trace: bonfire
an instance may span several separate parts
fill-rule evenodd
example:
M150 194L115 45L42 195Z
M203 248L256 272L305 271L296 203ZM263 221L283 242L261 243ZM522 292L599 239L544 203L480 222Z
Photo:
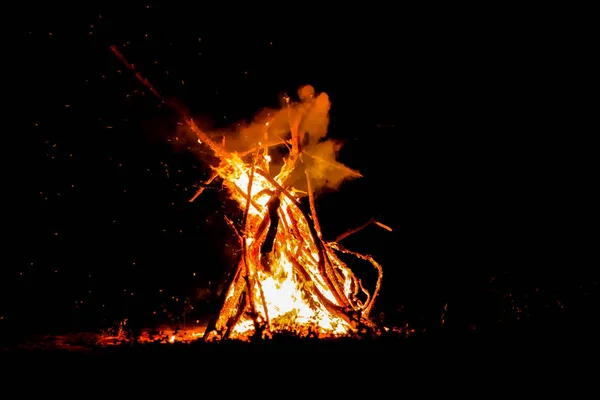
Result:
M333 242L323 238L315 207L315 190L327 186L335 187L344 179L361 177L360 173L341 164L335 158L340 144L326 138L330 104L326 93L316 93L311 85L299 88L297 102L285 97L281 109L262 114L258 120L242 129L233 149L226 142L200 129L193 119L180 108L172 104L200 143L209 148L219 161L208 181L203 183L190 201L194 201L208 184L219 178L242 210L243 217L237 224L231 219L225 218L238 238L241 251L238 265L224 297L220 314L206 329L204 340L264 338L279 332L285 332L300 336L337 337L377 331L377 325L369 318L381 286L382 268L372 257L347 250L337 242L357 230L350 231ZM341 253L349 254L371 263L378 273L374 286L370 292L340 258ZM137 71L136 76L164 103L163 98ZM272 166L271 151L279 151L282 161ZM113 45L112 50L130 70L136 72ZM375 221L368 221L390 230L387 226ZM308 198L308 206L304 207L301 200Z

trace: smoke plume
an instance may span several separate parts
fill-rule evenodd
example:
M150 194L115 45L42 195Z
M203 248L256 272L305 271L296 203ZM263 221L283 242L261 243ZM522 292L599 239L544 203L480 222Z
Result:
M229 152L247 153L261 146L270 145L269 150L274 159L271 165L272 170L282 167L274 160L281 160L289 153L292 129L297 129L299 134L301 156L292 177L292 184L295 188L303 191L307 191L305 170L309 174L313 191L318 192L325 188L337 190L344 180L362 176L356 171L352 170L337 161L337 155L343 144L340 140L327 139L327 133L330 120L329 115L331 105L328 94L322 92L317 94L311 84L298 88L296 100L282 99L280 108L264 109L257 113L251 121L239 122L229 128L211 133L216 141L222 141Z

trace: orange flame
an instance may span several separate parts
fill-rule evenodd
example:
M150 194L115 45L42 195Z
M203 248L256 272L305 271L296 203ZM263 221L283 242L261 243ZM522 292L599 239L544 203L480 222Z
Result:
M310 178L307 173L307 178L312 211L312 225L307 214L301 209L296 191L292 186L286 189L281 184L297 166L291 160L294 149L276 178L269 175L270 158L265 150L258 149L254 155L252 162L245 162L236 152L226 157L216 171L230 191L232 198L246 211L243 231L238 234L243 251L243 255L214 330L210 331L206 338L226 337L246 338L259 331L267 334L279 331L290 331L300 335L337 336L353 333L361 323L373 327L369 315L381 284L381 266L369 256L364 256L344 249L336 243L323 241L310 192ZM379 275L373 296L363 288L362 283L340 259L334 251L342 251L371 262L378 271ZM268 228L273 224L277 224L272 247L268 252L261 250L267 240Z

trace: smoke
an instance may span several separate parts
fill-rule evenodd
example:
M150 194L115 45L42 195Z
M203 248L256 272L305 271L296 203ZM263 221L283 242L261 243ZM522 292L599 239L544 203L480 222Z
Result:
M350 169L336 160L338 154L343 145L343 141L326 138L330 120L329 114L331 103L328 95L324 91L317 94L312 86L306 85L298 88L298 96L300 101L291 105L292 110L290 118L292 124L297 123L302 153L301 163L295 171L293 184L297 189L306 190L306 177L304 171L308 172L311 180L311 189L317 193L326 188L333 190L337 190L343 182L349 179L360 177L359 173Z
M242 121L227 129L221 130L217 132L218 136L225 138L225 147L227 151L244 152L262 145L274 145L278 143L282 144L290 130L287 110L283 108L281 109L263 109L255 116L251 122Z
M311 179L311 185L313 190L318 192L324 188L337 190L344 181L351 178L355 178L360 175L354 171L350 170L336 160L339 151L344 143L329 139L309 146L305 152L311 156L304 158L304 163Z
M329 97L325 92L317 93L312 85L304 85L297 90L297 100L281 98L280 108L263 109L254 116L251 121L241 121L228 128L212 132L211 136L217 141L224 143L226 151L244 153L265 145L269 145L269 151L273 158L271 165L272 172L281 167L281 161L278 166L276 160L283 160L288 153L291 142L291 129L297 129L299 134L301 155L290 182L295 188L303 191L307 190L305 171L311 177L311 187L314 192L318 192L326 188L336 190L345 180L360 177L359 173L350 169L337 161L337 156L344 142L326 138L330 120L329 113L331 106Z
M310 99L306 99L302 104L308 107L304 115L300 114L301 121L299 125L299 130L301 137L301 142L303 134L309 134L311 143L315 143L322 139L326 136L329 123L329 111L331 106L328 95L325 93L320 93L314 100ZM302 93L303 89L302 87L298 93Z

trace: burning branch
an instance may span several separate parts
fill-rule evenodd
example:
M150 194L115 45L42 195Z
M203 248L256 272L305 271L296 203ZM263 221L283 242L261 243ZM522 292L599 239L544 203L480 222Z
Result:
M305 171L306 176L307 180L307 186L309 199L309 203L312 217L315 228L316 231L319 238L322 239L322 233L319 222L317 217L315 203L310 180L309 172Z
M254 297L252 292L255 285L254 272L251 265L248 261L247 237L248 235L247 219L250 208L252 196L252 187L258 154L257 152L252 165L250 172L247 190L246 203L242 224L242 236L243 242L242 251L246 273L245 276L250 306L251 308L253 321L257 332L262 330L258 315L255 310ZM264 310L267 327L269 323L268 312L260 281L255 282L263 301Z
M268 149L270 147L275 147L280 145L285 144L287 145L287 141L286 141L282 139L276 142L259 145L259 146L239 153L239 156L242 157L253 153L258 150L264 149Z
M237 229L234 224L232 220L225 216L224 218L227 223L232 229L237 237L241 247L244 245L244 240L242 236Z
M173 102L169 102L170 106L175 109L190 128L197 136L199 140L210 148L214 152L216 156L224 160L229 160L231 156L224 148L213 140L205 133L200 130L195 123L180 106ZM165 99L157 92L147 79L144 78L139 72L135 70L134 65L127 62L123 56L113 44L110 48L120 61L122 61L127 68L134 72L139 81L145 85L162 103L165 103Z
M339 251L349 254L353 255L358 258L362 259L369 262L374 266L378 273L378 277L373 295L363 309L363 317L368 318L369 314L373 307L375 300L379 293L383 276L383 269L381 265L374 260L372 256L368 255L365 255L348 250L344 248L340 245L336 243L329 243L330 247Z
M192 198L189 199L189 202L194 202L197 197L202 194L205 189L206 189L207 185L210 185L214 179L218 177L218 172L214 170L210 177L206 182L205 180L204 186L200 186L197 191Z
M394 231L390 227L379 222L372 218L366 222L358 227L347 231L338 236L335 240L335 242L339 242L345 238L364 229L371 224L374 224L383 228L390 232Z
M148 88L163 104L165 100L163 98L154 88L147 79L143 78L139 72L135 70L134 65L127 62L123 55L119 52L115 45L110 46L110 48L117 57L126 67L135 73L136 78Z

